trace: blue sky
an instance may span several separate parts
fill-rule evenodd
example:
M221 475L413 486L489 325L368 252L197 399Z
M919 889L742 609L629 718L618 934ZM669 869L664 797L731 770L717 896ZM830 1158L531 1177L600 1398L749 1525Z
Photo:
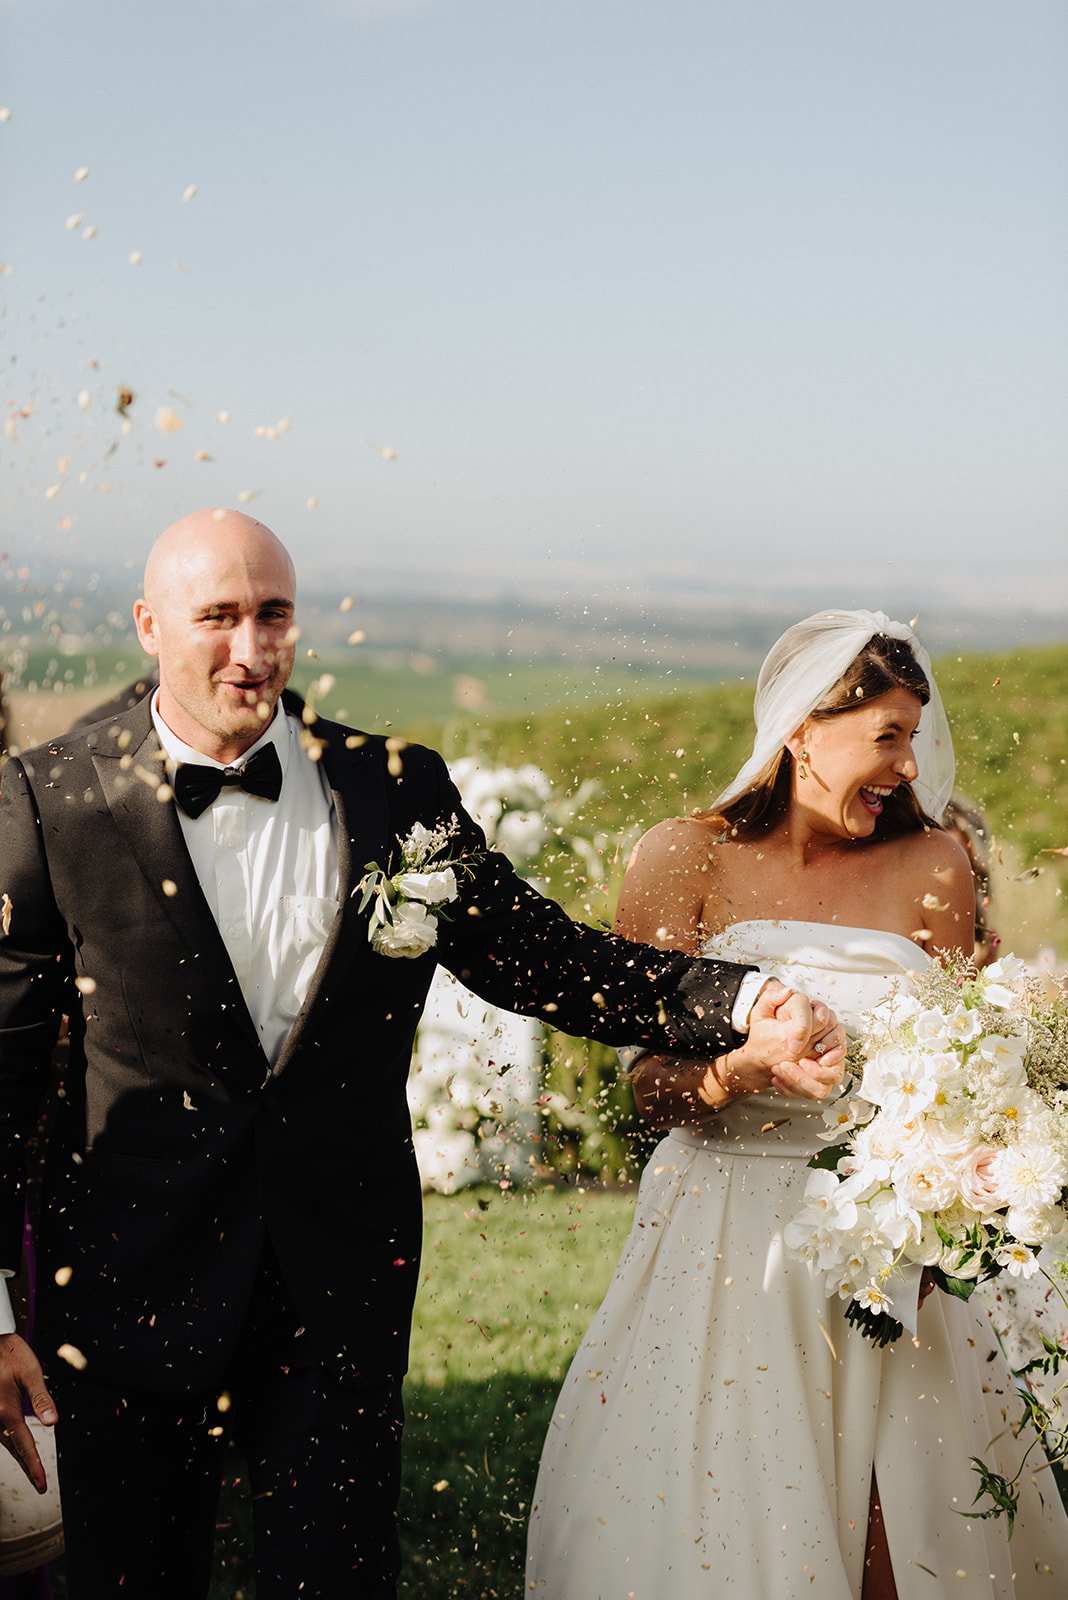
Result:
M1066 204L1068 10L1046 0L734 0L180 0L0 0L0 86L5 324L4 542L25 561L47 551L138 558L155 531L196 504L247 502L289 541L302 568L336 576L343 592L362 575L448 573L457 581L602 589L722 578L742 591L801 581L827 597L867 604L905 573L916 594L1064 605L1068 492L1068 208ZM122 384L137 393L124 435L113 402ZM163 434L152 421L162 405L182 419L181 431Z

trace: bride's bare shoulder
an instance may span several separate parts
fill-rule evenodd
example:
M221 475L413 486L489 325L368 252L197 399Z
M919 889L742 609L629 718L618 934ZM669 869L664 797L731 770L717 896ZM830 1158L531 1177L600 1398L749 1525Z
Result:
M966 878L970 877L971 869L967 854L960 842L948 832L939 828L929 828L902 835L892 841L899 858L906 857L921 872L947 873L955 877L962 872Z
M704 930L704 910L713 873L716 832L696 819L672 819L655 825L638 841L628 865L618 903L616 928L630 937L673 948L696 949Z
M904 920L926 928L926 936L931 948L970 950L974 923L975 887L971 864L963 847L952 835L939 828L903 836L890 842L897 847L895 854L896 869L892 880L900 896L901 914Z
M715 859L719 835L716 829L698 818L672 818L656 824L640 838L632 853L628 872L654 872L661 877L665 872L673 876L694 872L706 875Z

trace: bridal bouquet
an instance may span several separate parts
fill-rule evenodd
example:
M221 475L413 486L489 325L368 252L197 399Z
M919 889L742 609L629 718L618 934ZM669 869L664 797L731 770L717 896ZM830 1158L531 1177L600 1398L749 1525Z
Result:
M914 1316L920 1271L925 1267L939 1288L967 1300L978 1281L1004 1272L1023 1280L1039 1270L1038 1251L1063 1230L1068 1219L1068 996L1063 985L1051 991L1011 956L980 972L963 960L932 964L868 1013L850 1047L851 1086L828 1113L830 1147L814 1157L801 1211L784 1231L786 1247L825 1276L827 1294L848 1301L847 1320L881 1345L897 1338ZM1015 1506L1012 1487L976 1461L984 1489L996 1500L991 1516ZM1043 1355L1030 1365L1049 1373L1068 1361L1068 1351L1045 1339ZM1031 1395L1027 1411L1042 1432L1054 1427L1051 1414ZM1068 1450L1068 1433L1058 1443Z
M449 856L449 840L459 831L456 817L432 830L417 822L404 838L398 838L401 865L390 875L373 862L368 864L356 892L361 892L360 913L372 906L367 936L376 952L391 957L416 958L436 946L439 919L448 915L445 908L458 897L458 880L472 871L472 856Z

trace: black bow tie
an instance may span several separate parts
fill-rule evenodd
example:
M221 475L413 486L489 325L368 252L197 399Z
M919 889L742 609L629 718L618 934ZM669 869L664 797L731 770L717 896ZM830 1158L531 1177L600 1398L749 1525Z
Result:
M190 818L197 818L215 801L224 786L238 787L251 794L273 801L279 799L282 783L282 770L275 744L266 745L240 768L229 767L222 769L190 763L178 765L173 784L176 802Z

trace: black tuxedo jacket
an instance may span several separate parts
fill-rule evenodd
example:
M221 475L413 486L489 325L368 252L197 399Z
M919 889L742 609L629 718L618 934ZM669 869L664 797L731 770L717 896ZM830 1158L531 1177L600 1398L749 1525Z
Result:
M384 740L319 720L315 728L339 823L339 908L306 999L273 1071L266 1059L218 930L194 873L172 801L156 798L163 766L146 699L129 711L7 763L0 789L0 1265L17 1266L22 1221L23 1141L33 1123L61 1016L71 1017L71 1066L51 1151L42 1226L38 1343L46 1362L62 1342L77 1347L100 1382L155 1390L205 1388L219 1381L241 1325L266 1234L317 1356L343 1381L371 1384L404 1371L420 1246L420 1191L404 1092L413 1039L437 960L489 1001L610 1042L641 1042L688 1055L716 1054L736 1043L728 1018L744 968L659 952L579 926L520 880L465 813L440 756L419 746L388 752ZM473 865L434 952L414 960L373 952L355 887L370 860L386 866L415 820L433 826L454 816Z

